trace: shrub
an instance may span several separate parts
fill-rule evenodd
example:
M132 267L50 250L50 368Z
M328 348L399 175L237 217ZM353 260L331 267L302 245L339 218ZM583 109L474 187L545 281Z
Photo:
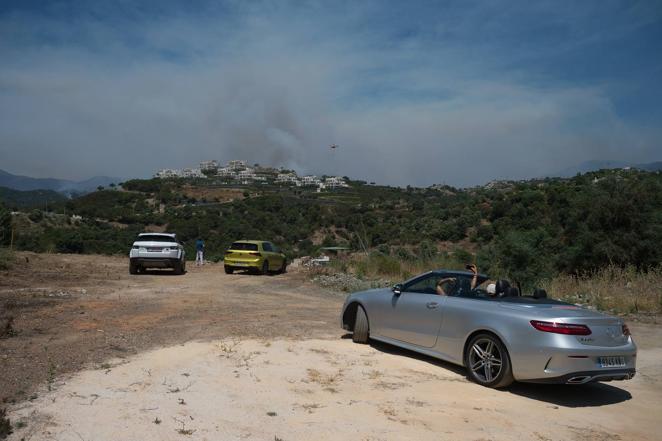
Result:
M11 268L13 264L15 258L14 253L10 250L6 248L0 248L0 270L7 270Z
M11 424L10 420L6 416L6 409L2 408L4 409L0 409L0 439L4 439L13 433Z

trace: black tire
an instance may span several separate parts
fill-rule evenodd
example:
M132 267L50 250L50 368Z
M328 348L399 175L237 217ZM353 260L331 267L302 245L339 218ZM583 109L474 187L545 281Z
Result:
M182 275L183 273L183 266L182 262L179 262L179 261L175 263L173 267L173 271L175 275Z
M129 273L132 275L137 275L139 271L138 265L133 262L130 262L129 269Z
M264 275L268 275L269 271L269 265L268 260L264 260L261 270L261 274Z
M286 273L287 269L287 261L284 259L281 267L279 271L280 274L282 274Z
M363 344L368 343L369 337L369 325L367 316L362 306L358 306L357 309L355 322L353 332L352 338L353 342Z
M225 267L224 265L224 270L226 274L233 274L234 268L231 267L226 265Z
M467 346L464 363L467 369L467 375L473 381L481 385L492 388L503 388L509 386L514 381L510 359L506 348L498 337L492 334L486 333L482 333L473 337Z

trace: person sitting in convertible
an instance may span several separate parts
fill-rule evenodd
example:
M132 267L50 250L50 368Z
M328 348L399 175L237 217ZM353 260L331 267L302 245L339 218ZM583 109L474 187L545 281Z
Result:
M494 297L496 294L496 285L494 281L488 280L478 283L478 270L476 264L467 264L465 267L473 273L470 283L464 278L461 278L464 280L459 280L455 277L446 277L438 280L436 286L436 293L439 295L457 295L458 291L468 289L472 291L477 289L481 289L485 291L489 297ZM485 288L480 288L482 286Z

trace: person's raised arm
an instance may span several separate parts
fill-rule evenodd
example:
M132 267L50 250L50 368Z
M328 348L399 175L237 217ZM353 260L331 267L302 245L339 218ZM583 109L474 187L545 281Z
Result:
M454 282L456 279L453 277L448 277L437 280L436 289L437 294L442 295L447 295L447 294L444 289L443 284L449 282Z
M473 274L472 280L471 283L471 288L472 290L476 288L477 286L478 276L478 272L477 267L474 263L468 266L468 267Z

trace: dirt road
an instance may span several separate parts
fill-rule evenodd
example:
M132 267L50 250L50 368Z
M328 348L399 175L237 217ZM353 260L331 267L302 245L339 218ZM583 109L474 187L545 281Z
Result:
M430 439L500 440L504 439L565 440L656 440L662 406L662 328L656 325L631 324L640 348L637 377L630 381L574 387L518 384L505 391L495 391L467 382L461 368L384 345L354 345L337 326L337 315L345 295L325 291L307 281L306 274L297 272L268 277L223 274L221 266L191 267L185 276L151 275L129 277L125 259L94 256L20 254L20 264L0 277L1 318L14 317L12 336L0 340L0 393L9 404L9 416L16 429L10 439L105 440L128 439L262 440L355 439L359 440Z
M0 273L0 318L12 317L17 336L0 340L0 364L3 374L0 378L0 398L16 401L30 397L33 385L46 382L52 376L77 370L86 365L100 364L109 357L129 356L143 350L198 339L218 339L230 336L245 337L327 338L339 335L338 315L344 296L323 290L308 282L305 275L294 271L287 274L263 277L238 274L225 275L221 265L189 266L185 276L174 276L167 272L155 271L147 275L129 276L126 258L115 257L21 253L13 271Z

